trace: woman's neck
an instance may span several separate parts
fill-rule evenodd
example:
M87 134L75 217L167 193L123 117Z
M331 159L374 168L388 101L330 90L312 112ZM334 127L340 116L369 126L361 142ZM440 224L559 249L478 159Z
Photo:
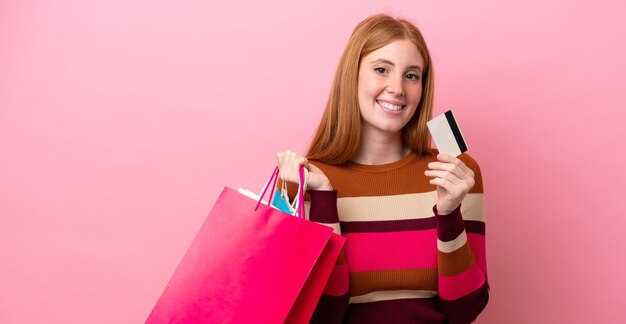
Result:
M364 134L361 136L361 140L359 152L357 156L353 161L360 164L371 165L380 165L395 162L405 157L410 153L410 149L404 146L403 143L401 133L395 134L384 134Z

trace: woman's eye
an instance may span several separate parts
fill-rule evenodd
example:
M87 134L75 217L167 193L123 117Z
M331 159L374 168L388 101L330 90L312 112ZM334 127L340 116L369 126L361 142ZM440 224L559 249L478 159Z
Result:
M384 74L386 71L386 69L382 67L378 67L374 68L374 71L380 74Z
M413 73L410 73L406 75L406 78L410 80L419 80L420 78L421 77L417 74Z

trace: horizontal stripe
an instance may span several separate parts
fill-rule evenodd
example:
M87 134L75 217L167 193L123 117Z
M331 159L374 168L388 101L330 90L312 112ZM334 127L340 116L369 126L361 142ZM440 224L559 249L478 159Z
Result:
M438 239L437 242L437 249L442 252L446 253L450 253L458 249L467 243L467 236L465 232L462 232L457 238L451 241L445 242Z
M316 322L312 321L312 323L355 323L364 324L387 323L395 324L398 323L444 323L449 322L445 313L440 310L435 299L435 298L411 298L360 304L351 304L343 319L340 315L336 321ZM457 322L460 323L471 323L469 322Z
M341 222L341 229L343 233L383 232L410 231L418 230L435 229L436 227L436 221L434 216L429 218L421 219L400 220L394 221L377 221L361 222L363 221L355 222Z
M387 232L406 231L436 229L437 223L434 216L429 218L421 219L390 221L355 222L341 222L340 225L342 233L356 233L379 232ZM478 221L464 221L464 225L467 233L472 233L485 235L485 223Z
M425 193L409 194L388 196L366 197L352 197L340 198L336 201L340 222L375 221L392 221L414 219L422 219L429 218L434 216L432 209L437 200L436 190ZM482 210L474 210L483 206L483 194L468 194L464 199L461 206L461 210L464 220L469 220L484 221L484 216Z
M485 222L484 205L484 195L481 193L469 193L463 198L461 205L461 212L463 220L468 220Z
M329 165L321 163L318 165L330 180L333 187L337 190L339 198L345 197L364 196L378 196L403 194L411 192L415 193L432 191L437 188L428 182L431 179L425 176L423 171L427 169L427 163L436 160L435 155L424 159L418 159L416 155L409 155L408 157L399 161L385 165L373 165L363 166L352 164L346 167Z
M432 207L436 203L437 197L435 191L424 193L410 194L387 196L338 198L337 205L340 221L344 222L361 221L380 221L414 219L428 218L433 216Z
M468 270L474 263L474 255L470 249L469 244L465 244L465 245L455 251L450 253L438 252L438 264L439 274L443 276L453 276Z
M351 273L349 277L350 279L350 293L353 297L367 294L375 291L392 290L437 290L438 271L435 267L430 269L408 269L386 270Z
M457 275L449 277L441 276L438 277L439 291L439 295L446 300L454 300L462 297L478 289L486 281L484 273L475 264L468 270Z
M360 272L377 270L423 268L436 268L437 260L437 243L435 230L429 230L425 231L405 232L375 233L348 233L343 235L346 237L345 250L346 260L350 272Z
M485 237L482 235L468 233L467 235L468 239L468 243L474 255L475 261L478 267L487 275L486 256Z
M335 266L327 283L324 289L323 294L331 296L339 296L344 295L349 292L348 272L346 264L339 264Z
M364 295L355 297L351 297L349 301L351 304L356 303L367 303L381 301L402 299L417 298L432 298L437 295L437 291L421 290L395 290L393 291L380 291L374 292Z
M432 191L437 188L429 182L430 178L424 175L424 171L428 169L427 163L436 161L436 155L419 156L415 155L410 155L399 161L383 165L361 165L353 164L346 166L337 166L313 161L309 161L320 168L331 181L332 185L337 191L339 198L361 196L380 196L404 194L409 192L416 193ZM476 162L467 154L463 154L457 157L475 172L475 184L470 193L483 193L481 172Z

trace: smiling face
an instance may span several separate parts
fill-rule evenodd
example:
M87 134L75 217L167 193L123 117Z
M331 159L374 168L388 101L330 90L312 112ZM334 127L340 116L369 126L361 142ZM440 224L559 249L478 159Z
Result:
M402 129L409 121L416 111L422 95L422 72L424 68L424 61L416 46L410 41L405 39L395 41L364 56L360 62L358 78L358 99L362 122L362 131L364 136L370 136L375 134L401 136Z

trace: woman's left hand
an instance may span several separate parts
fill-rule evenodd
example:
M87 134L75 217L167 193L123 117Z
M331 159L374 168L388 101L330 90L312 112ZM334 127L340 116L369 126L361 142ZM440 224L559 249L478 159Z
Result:
M446 154L441 153L437 155L438 162L432 162L428 164L429 170L425 170L425 175L432 178L429 183L437 186L437 191L438 199L436 207L439 215L445 215L449 214L459 206L466 195L475 184L474 177L474 172L470 169L459 159Z

